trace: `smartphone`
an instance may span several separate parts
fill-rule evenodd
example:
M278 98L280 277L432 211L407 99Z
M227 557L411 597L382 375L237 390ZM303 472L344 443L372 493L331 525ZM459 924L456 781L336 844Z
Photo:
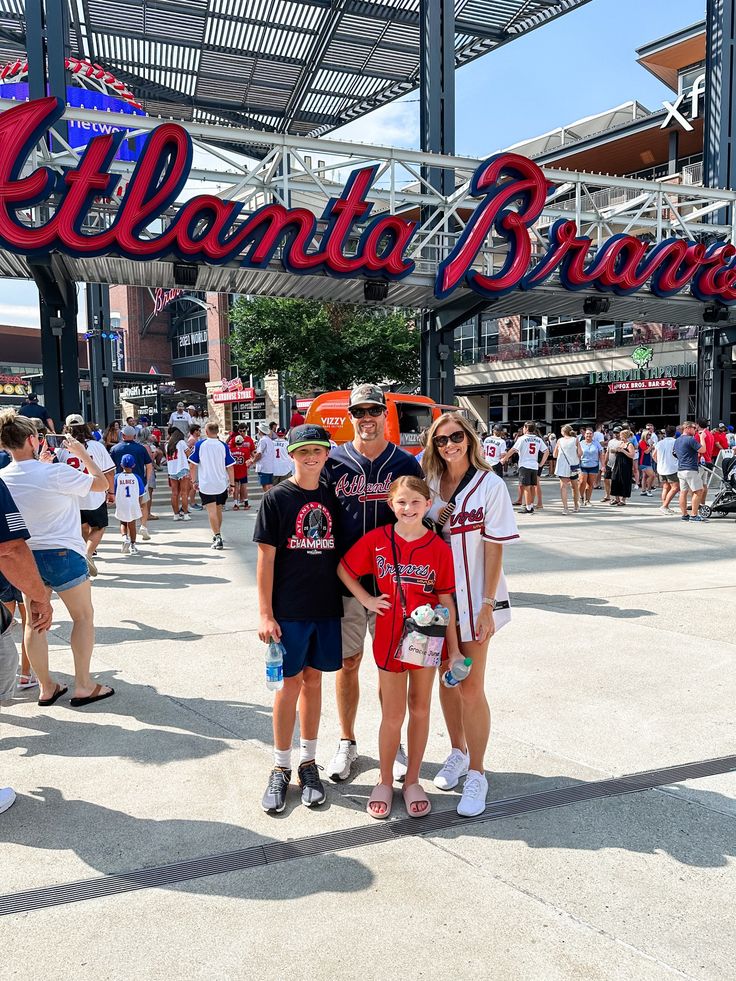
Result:
M51 433L47 433L45 437L44 437L46 444L49 449L55 449L63 446L64 437L60 435Z

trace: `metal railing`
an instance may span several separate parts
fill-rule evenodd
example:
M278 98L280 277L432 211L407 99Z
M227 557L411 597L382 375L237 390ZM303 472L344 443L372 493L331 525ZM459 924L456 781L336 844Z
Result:
M675 326L665 325L653 327L647 325L637 326L630 332L618 339L607 331L595 331L587 336L579 333L529 342L516 342L500 343L495 350L483 353L480 349L455 350L455 363L462 365L515 361L613 350L619 348L631 348L640 344L696 339L698 328L694 326Z

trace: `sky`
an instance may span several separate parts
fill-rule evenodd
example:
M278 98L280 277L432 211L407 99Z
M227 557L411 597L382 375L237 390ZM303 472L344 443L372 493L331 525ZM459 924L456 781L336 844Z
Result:
M705 0L592 0L587 5L465 66L456 75L456 153L463 155L483 157L518 142L634 99L653 110L671 95L668 89L636 63L635 49L662 36L704 19ZM419 147L418 104L416 92L335 132L332 137L368 143L413 148ZM38 326L38 309L34 285L23 281L0 279L0 323Z

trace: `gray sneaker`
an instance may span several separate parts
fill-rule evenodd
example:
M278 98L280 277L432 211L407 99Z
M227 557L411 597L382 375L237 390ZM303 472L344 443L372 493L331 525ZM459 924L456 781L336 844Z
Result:
M287 791L291 780L291 769L284 769L276 767L271 771L267 788L262 799L262 806L264 811L268 813L281 813L285 807Z
M298 768L298 779L301 789L301 796L302 804L307 807L317 806L325 801L326 797L325 789L319 776L319 769L314 760L301 763Z

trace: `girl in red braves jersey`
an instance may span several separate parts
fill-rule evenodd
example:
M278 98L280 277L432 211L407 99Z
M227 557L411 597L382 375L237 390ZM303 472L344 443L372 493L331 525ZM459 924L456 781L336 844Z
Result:
M485 774L484 757L490 733L490 713L484 685L489 638L510 619L509 597L502 566L504 545L519 537L510 497L502 479L492 472L483 457L481 444L473 428L460 413L453 412L441 415L431 426L423 464L434 500L428 516L442 527L442 535L451 547L454 562L461 656L473 658L471 674L456 688L440 688L440 700L451 743L451 752L433 782L442 790L452 790L467 773L462 796L457 809L461 816L478 816L485 809L488 786Z
M424 604L446 606L451 613L447 634L447 646L453 658L458 656L455 604L453 599L454 577L451 551L434 532L425 528L422 522L431 505L429 488L421 477L403 476L394 481L389 489L388 504L396 517L396 524L379 527L363 536L345 555L338 570L341 581L365 607L378 614L372 652L378 666L382 713L379 735L380 781L369 798L367 809L372 818L387 818L391 810L393 793L393 767L400 740L402 723L409 703L408 764L403 792L407 813L412 817L419 818L429 813L431 805L419 781L419 773L428 736L431 692L436 669L405 664L395 657L403 633L403 615L396 572L397 562L407 613ZM359 583L359 577L370 574L375 575L380 595L373 596Z

